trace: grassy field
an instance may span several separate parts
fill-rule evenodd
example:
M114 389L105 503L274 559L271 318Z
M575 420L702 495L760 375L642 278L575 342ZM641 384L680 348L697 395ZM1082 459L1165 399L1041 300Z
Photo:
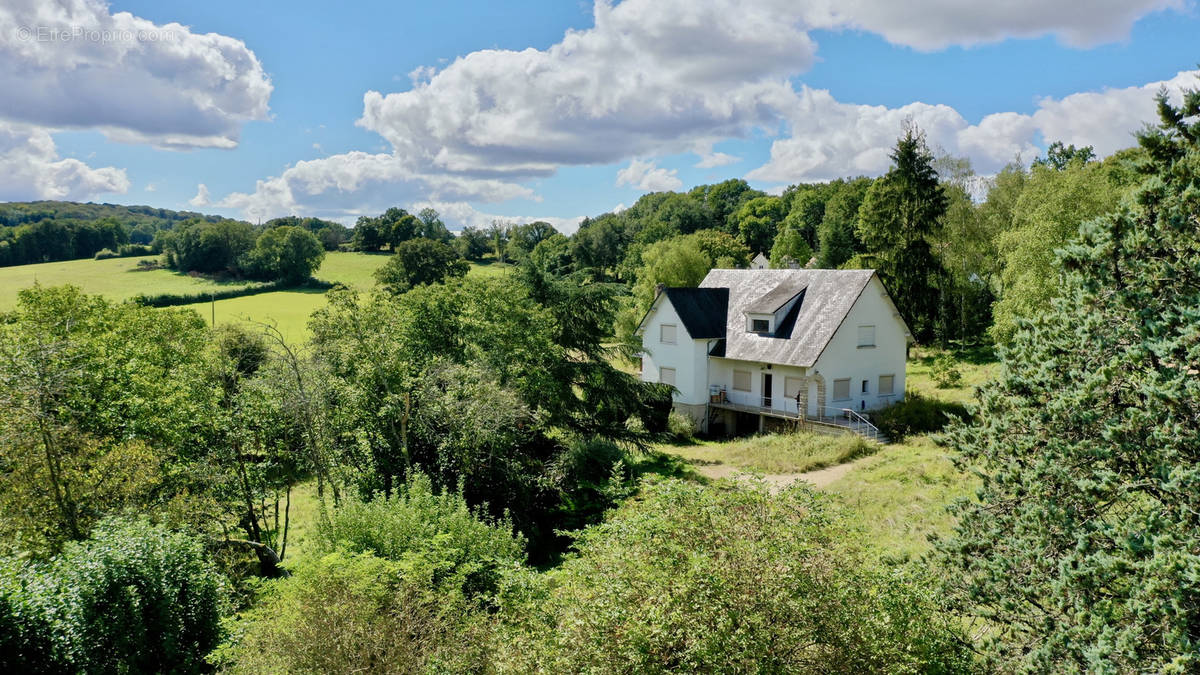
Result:
M758 436L727 441L719 440L701 441L691 445L663 445L656 449L675 454L694 464L726 464L763 473L801 473L839 464L876 452L877 446L853 435L831 436L804 432Z
M844 476L827 487L827 491L838 495L866 533L866 541L874 548L892 557L905 558L919 555L930 548L928 536L948 533L954 521L945 508L955 499L972 495L977 487L977 480L956 470L948 457L948 450L936 445L925 436L911 438L903 444L892 444L857 464Z
M963 379L955 387L939 387L932 377L931 372L935 358L947 352L939 349L918 347L913 349L907 367L907 387L946 401L969 404L973 402L975 389L995 375L999 367L993 351L989 346L951 352Z
M137 269L139 260L159 260L158 255L139 258L117 258L97 261L89 259L0 268L0 311L10 310L15 307L18 291L35 284L52 285L75 284L90 294L98 294L117 301L128 299L140 294L177 293L181 294L200 293L215 289L238 288L252 283L243 281L220 282L163 269L145 271ZM273 292L208 302L199 302L183 306L195 309L208 321L215 317L217 324L234 321L257 321L274 323L290 341L301 342L308 338L307 321L312 312L325 304L324 294L311 288ZM343 284L361 291L369 291L374 285L374 271L388 260L388 255L344 252L330 252L315 275L318 280ZM498 276L506 273L512 266L486 259L483 263L472 264L469 275Z
M661 445L657 449L677 456L692 466L718 464L765 473L801 473L858 459L848 472L824 489L839 496L865 533L869 545L886 555L901 558L916 556L929 549L928 536L948 532L953 522L945 507L957 498L973 495L978 481L957 471L948 457L949 451L933 443L927 436L918 436L877 449L855 437L839 437L804 434L773 434L729 440L710 440L688 445ZM990 349L951 353L963 378L957 387L938 388L930 373L933 360L945 352L931 349L916 349L908 365L908 388L941 400L965 403L973 402L975 389L994 375L999 367Z
M159 260L158 256L117 258L96 261L88 259L8 267L0 267L0 312L15 308L18 291L36 284L51 286L71 284L81 287L87 293L98 294L114 300L124 300L140 294L173 293L201 293L209 290L235 288L249 285L249 282L217 282L164 269L138 270L138 262L142 260Z

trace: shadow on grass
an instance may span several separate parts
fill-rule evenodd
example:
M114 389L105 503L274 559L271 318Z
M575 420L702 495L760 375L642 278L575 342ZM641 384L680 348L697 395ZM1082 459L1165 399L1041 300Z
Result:
M962 345L952 344L944 350L927 348L921 355L914 360L924 366L931 366L941 354L948 353L957 361L967 364L978 366L993 364L999 362L994 346L989 344Z

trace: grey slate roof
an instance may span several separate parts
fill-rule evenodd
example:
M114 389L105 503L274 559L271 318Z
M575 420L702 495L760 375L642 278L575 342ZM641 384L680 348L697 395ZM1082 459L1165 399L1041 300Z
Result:
M874 274L874 270L831 270L809 269L758 270L712 269L700 284L700 289L728 289L728 303L725 313L725 358L812 367ZM774 297L787 295L775 305L780 306L802 289L804 296L783 323L794 323L785 334L786 325L781 325L775 335L760 335L746 331L745 314L748 308L775 302Z
M682 321L691 339L707 339L724 337L726 329L726 314L729 297L729 288L665 288L664 292Z
M802 280L794 280L790 279L782 282L772 290L751 302L744 308L743 312L763 314L773 314L804 289L805 285Z

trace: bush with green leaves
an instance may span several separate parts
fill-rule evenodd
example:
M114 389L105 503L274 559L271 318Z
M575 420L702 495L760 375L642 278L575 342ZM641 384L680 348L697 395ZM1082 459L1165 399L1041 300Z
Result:
M899 441L912 434L930 433L939 431L956 421L970 420L970 412L964 405L933 398L914 390L908 390L903 401L871 413L871 420L891 441Z
M437 565L420 556L393 561L366 553L335 552L300 565L291 577L271 582L256 607L234 624L231 639L214 652L209 659L223 671L235 673L335 673L368 672L387 673L483 672L486 666L489 625L487 615L460 593L446 589L436 590Z
M772 496L764 485L708 487L676 480L648 483L637 500L625 503L603 524L584 530L575 542L578 553L549 575L514 574L507 577L496 641L495 667L501 671L540 672L962 672L970 661L955 626L939 614L929 580L916 568L887 568L854 547L829 498L799 486Z
M414 473L390 496L381 495L367 501L349 500L334 510L320 528L321 549L327 552L343 550L355 553L369 553L389 560L402 561L419 558L431 565L434 586L452 588L473 596L483 596L494 590L499 570L524 562L524 539L513 531L512 523L505 519L492 521L468 505L460 492L435 492L431 480L422 473Z
M946 388L957 387L961 383L962 377L962 373L952 355L948 353L943 353L935 358L931 366L931 377L939 388Z
M205 657L221 640L220 618L224 609L225 581L214 569L198 539L138 520L112 519L100 523L89 540L69 544L61 555L46 564L27 564L19 571L11 560L0 567L0 670L7 672L199 672L205 670Z

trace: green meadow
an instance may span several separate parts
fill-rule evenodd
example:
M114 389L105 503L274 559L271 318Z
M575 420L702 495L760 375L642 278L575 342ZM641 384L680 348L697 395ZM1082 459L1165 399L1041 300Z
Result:
M74 284L89 293L120 301L142 294L178 293L187 294L250 286L254 282L240 281L219 282L166 269L141 270L138 263L143 260L156 261L158 256L99 260L86 259L0 268L0 312L15 308L19 290L36 284L53 285ZM266 322L275 324L289 341L298 342L307 339L307 321L311 313L325 304L324 291L302 288L184 305L197 311L206 319L222 323L236 321ZM345 252L329 252L314 277L321 281L342 284L360 291L369 291L374 285L374 271L388 260L388 255ZM470 275L489 276L505 274L512 266L490 260L472 264Z

